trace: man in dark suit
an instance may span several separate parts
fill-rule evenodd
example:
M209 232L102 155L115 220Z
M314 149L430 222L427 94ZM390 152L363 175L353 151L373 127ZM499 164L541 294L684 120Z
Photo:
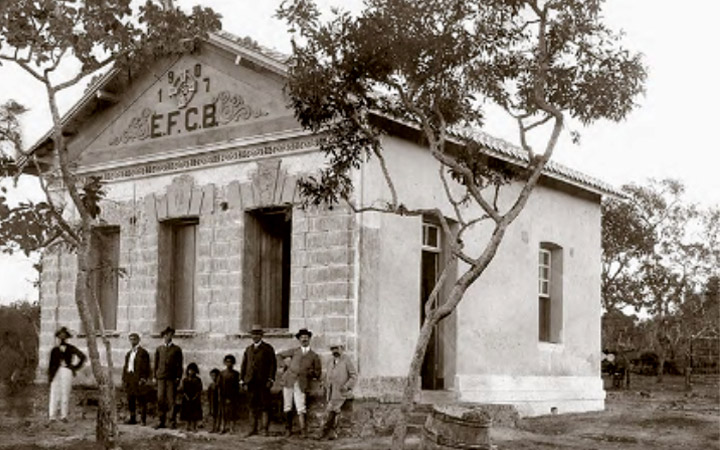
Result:
M171 424L172 428L176 428L175 400L177 388L182 378L183 372L183 357L181 348L172 342L175 330L169 326L160 333L165 343L158 347L155 353L155 377L157 381L158 409L160 416L160 420L156 428L165 428L166 424L166 417L168 410L172 411Z
M264 331L260 325L253 325L251 331L253 343L247 347L244 353L240 373L241 385L247 388L249 400L252 428L247 436L255 435L258 431L258 418L261 417L261 425L264 435L268 437L269 415L271 404L271 398L270 391L275 379L277 368L277 362L274 348L263 340Z
M311 380L318 380L321 375L322 366L319 356L310 347L310 340L312 336L312 332L305 328L301 328L295 336L301 346L278 353L280 357L287 361L285 365L282 378L283 394L283 408L286 418L287 436L291 436L293 418L292 411L294 403L298 418L302 438L307 436L306 407L306 396Z
M122 376L123 384L127 395L130 417L126 424L136 424L136 403L139 403L141 415L141 421L142 425L146 425L147 408L147 400L146 396L147 384L151 374L149 353L144 348L140 346L140 336L136 333L130 333L128 339L131 345L131 349L126 353Z

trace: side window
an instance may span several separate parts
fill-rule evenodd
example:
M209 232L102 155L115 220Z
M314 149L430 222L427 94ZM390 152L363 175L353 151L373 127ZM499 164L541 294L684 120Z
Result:
M563 323L563 254L562 249L559 245L543 241L540 246L538 254L538 336L540 342L561 343Z

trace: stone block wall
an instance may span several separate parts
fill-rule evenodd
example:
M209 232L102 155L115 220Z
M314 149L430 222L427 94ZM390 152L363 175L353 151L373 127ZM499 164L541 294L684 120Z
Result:
M317 349L327 351L327 347L331 341L339 341L345 344L347 351L354 352L356 347L355 309L357 303L355 273L356 238L354 213L346 208L308 208L293 210L293 217L291 270L290 329L294 330L305 327L317 333L314 344Z
M275 330L267 339L279 350L298 345L293 335L302 326L314 331L313 345L321 355L328 356L328 342L340 340L352 354L357 345L355 312L357 307L355 263L356 249L355 219L351 211L344 208L302 208L294 203L296 177L287 175L277 159L260 164L249 180L239 180L220 185L211 184L197 185L192 173L176 176L162 189L131 201L109 199L102 204L101 224L120 226L119 280L116 330L110 330L117 383L127 347L128 332L140 332L145 347L152 350L160 343L158 333L166 324L158 322L158 281L161 222L174 218L197 217L193 331L176 336L175 340L184 350L186 364L192 360L199 364L206 378L211 367L222 367L222 357L228 353L235 354L239 361L250 339L242 325L244 226L245 212L265 206L292 205L292 233L289 330ZM85 341L78 335L82 330L74 300L75 272L75 255L58 246L44 254L43 261L41 305L41 359L38 371L44 375L50 350L54 344L54 331L61 326L68 326L76 335L72 341L83 350ZM91 383L90 371L86 368L78 379Z

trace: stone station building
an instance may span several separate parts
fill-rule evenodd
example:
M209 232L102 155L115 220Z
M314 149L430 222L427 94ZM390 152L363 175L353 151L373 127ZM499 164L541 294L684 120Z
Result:
M298 344L292 335L302 326L314 331L313 346L326 355L328 341L341 340L358 365L360 377L356 395L365 398L398 399L420 325L422 306L443 262L444 245L439 227L429 219L367 213L356 215L346 208L299 208L296 181L324 164L324 155L318 151L318 139L299 127L283 93L286 74L285 57L222 32L211 36L198 53L158 62L130 84L114 71L99 79L65 117L65 131L71 138L69 146L81 176L99 176L106 184L107 195L95 235L96 286L104 324L112 340L114 366L121 369L129 332L138 332L151 352L160 341L159 331L170 324L178 330L175 340L183 349L186 363L197 361L203 377L229 352L241 358L251 324L258 323L269 329L267 339L278 351ZM438 328L423 367L422 387L449 400L514 404L524 415L603 409L605 396L600 373L600 199L616 191L603 183L556 164L550 165L523 213L509 229L495 260L452 315ZM437 164L409 126L393 122L385 139L387 163L394 175L400 198L411 207L437 207L453 216L437 177ZM44 254L41 282L41 371L45 369L56 329L63 325L82 333L74 301L75 256L57 247ZM378 166L372 161L353 173L358 203L367 205L387 198ZM487 154L510 165L524 162L524 154L507 143L479 134ZM489 230L480 226L466 238L469 253L480 250ZM500 205L508 205L519 188L511 184L500 194ZM48 135L31 150L50 158ZM86 368L76 382L90 382L90 372Z

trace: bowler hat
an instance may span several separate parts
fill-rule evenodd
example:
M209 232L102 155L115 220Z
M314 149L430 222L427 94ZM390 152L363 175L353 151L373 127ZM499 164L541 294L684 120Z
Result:
M257 324L253 324L251 328L251 334L256 334L263 335L264 333L264 331L261 325Z
M64 326L62 327L56 331L55 336L56 337L60 337L61 334L65 334L66 336L66 338L71 338L73 337L67 327Z
M170 326L168 326L163 330L161 332L161 337L167 335L165 334L170 334L174 335L175 333L175 329Z
M301 328L295 335L296 339L298 339L301 337L299 336L305 335L311 338L313 333L306 328Z

